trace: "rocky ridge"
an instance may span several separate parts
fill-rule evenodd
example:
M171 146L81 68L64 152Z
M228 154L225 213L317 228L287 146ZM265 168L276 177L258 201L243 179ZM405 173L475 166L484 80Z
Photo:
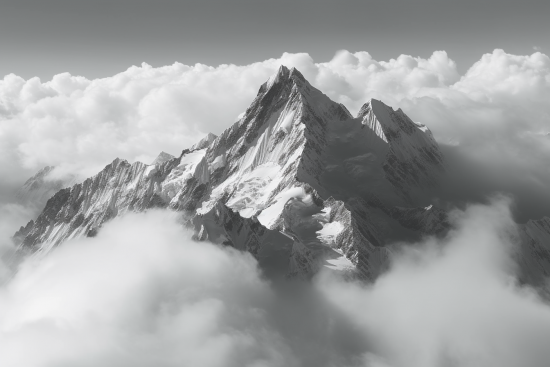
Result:
M167 208L180 212L185 223L195 231L195 239L232 246L254 255L266 273L308 277L324 267L372 280L388 265L389 245L394 240L419 238L423 235L444 233L448 228L445 212L430 205L427 192L445 171L445 163L438 146L427 128L410 120L401 109L397 111L377 100L369 100L354 118L343 105L333 101L309 84L299 71L282 66L277 73L261 86L257 96L242 116L218 137L210 134L178 157L162 154L150 165L117 159L96 175L79 184L59 191L49 200L43 212L14 236L28 251L46 251L66 240L80 236L94 236L105 221L129 211L142 211L152 208Z

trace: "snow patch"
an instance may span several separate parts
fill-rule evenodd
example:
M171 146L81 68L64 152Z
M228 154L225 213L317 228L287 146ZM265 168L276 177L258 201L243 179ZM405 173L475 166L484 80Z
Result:
M429 130L426 125L423 124L419 122L413 121L413 122L416 126L416 127L422 131L422 132L427 133Z
M226 163L225 157L222 153L222 155L217 156L211 164L211 168L213 172L214 171L219 168L222 167L224 167Z
M344 226L339 222L336 221L334 222L324 224L322 229L316 232L319 239L323 242L329 245L333 245L337 236L344 230Z
M212 193L211 199L203 204L198 213L207 212L212 204L225 193L231 192L232 193L226 205L233 210L238 211L241 216L248 218L255 214L259 210L265 208L266 202L271 193L277 186L280 181L280 167L274 163L268 162L257 167L244 174L235 176L227 180L216 188Z
M280 193L276 198L274 203L267 208L262 211L258 217L260 223L268 228L276 221L283 209L285 204L292 198L299 198L301 199L306 197L305 190L301 187L293 187Z

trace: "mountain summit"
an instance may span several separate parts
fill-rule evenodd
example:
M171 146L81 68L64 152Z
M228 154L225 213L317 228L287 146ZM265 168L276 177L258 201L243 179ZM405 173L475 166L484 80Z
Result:
M158 207L179 211L188 226L194 229L196 239L226 244L252 253L267 274L308 277L323 267L373 280L387 265L388 245L393 240L418 238L422 235L439 233L447 229L445 213L426 202L426 189L437 184L438 178L445 170L443 156L427 127L415 123L400 110L395 111L379 100L369 100L355 117L341 104L335 102L311 85L298 70L281 66L276 74L261 86L256 97L241 117L218 137L210 134L178 157L162 153L152 166L138 162L132 164L118 158L99 173L81 183L56 192L37 219L21 229L16 235L25 249L32 251L45 251L71 238L95 235L103 223L126 212Z

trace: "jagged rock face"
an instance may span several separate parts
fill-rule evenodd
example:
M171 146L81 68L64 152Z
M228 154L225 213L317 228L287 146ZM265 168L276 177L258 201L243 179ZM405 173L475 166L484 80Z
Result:
M23 245L29 247L34 247L40 244L42 250L47 250L53 245L68 239L83 235L93 236L104 222L129 210L140 211L153 207L166 207L167 203L163 194L159 187L159 183L165 180L166 176L179 161L175 159L158 166L148 166L140 162L130 164L124 160L116 159L98 174L73 187L60 190L48 201L45 209L35 221L33 227L25 230ZM15 237L21 237L23 233L19 231Z
M322 190L319 180L323 163L320 157L326 144L325 137L326 126L334 120L340 121L350 117L342 106L334 102L310 85L297 70L281 68L277 74L261 87L258 95L241 119L214 141L207 152L207 159L212 170L213 189L210 200L202 206L205 211L218 200L223 198L227 205L247 218L276 203L279 194L294 187L302 186L305 182L318 190Z
M444 170L443 157L432 134L426 126L414 122L400 110L395 111L390 107L375 99L371 99L371 101L363 106L359 112L358 117L362 120L362 124L366 126L387 145L387 152L384 157L383 168L386 178L399 192L407 198L410 203L418 204L418 195L421 195L420 188L434 188L437 184L439 176Z
M404 235L438 233L445 230L445 218L435 209L407 209L407 205L420 203L422 187L434 184L443 168L443 160L437 145L426 128L414 123L401 111L395 111L378 101L370 100L354 119L343 105L334 102L309 84L297 70L282 67L260 89L256 98L238 121L217 137L212 133L176 158L161 153L152 166L138 162L131 164L118 158L97 175L81 183L60 191L50 199L43 213L16 234L26 248L45 250L70 238L85 235L93 236L104 222L127 211L142 211L155 206L180 211L196 232L195 238L233 246L253 254L267 271L307 277L324 267L353 273L372 280L386 267L389 251L386 246L394 233L401 231Z
M289 273L289 260L293 242L290 238L275 230L268 229L255 218L244 218L220 202L217 202L210 211L202 215L196 216L193 220L197 240L202 241L207 240L211 242L234 247L241 250L250 252L258 261L262 268L269 277Z
M63 188L71 186L75 183L75 177L73 176L64 177L63 179L59 178L53 178L49 177L56 167L53 166L46 166L26 181L17 193L17 201L26 205L31 204L35 206L38 210L42 210L46 204L47 200L53 196L57 192Z

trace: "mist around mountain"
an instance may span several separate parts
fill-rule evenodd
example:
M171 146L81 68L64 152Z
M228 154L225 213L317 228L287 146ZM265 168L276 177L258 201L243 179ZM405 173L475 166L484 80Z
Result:
M517 224L510 196L496 193L484 198L485 204L468 204L453 195L458 171L426 125L411 120L402 109L394 109L377 99L367 100L355 115L311 85L297 69L282 67L262 85L249 108L219 136L210 134L175 157L163 152L150 164L118 158L92 177L57 191L47 202L42 212L13 235L23 259L16 273L4 272L7 284L1 295L2 345L8 346L0 357L10 364L21 361L19 351L25 345L38 345L24 360L27 365L177 365L234 366L251 365L282 366L494 366L541 365L550 358L544 342L550 335L550 309L545 298L550 257L550 223L548 217ZM25 186L46 192L50 183L39 174Z
M95 236L104 223L121 214L153 208L167 208L181 212L188 227L195 228L197 238L249 251L266 267L266 271L283 276L312 277L322 266L341 268L373 281L388 264L389 251L386 246L397 239L414 240L425 234L437 234L448 227L444 213L429 204L429 190L434 187L445 170L443 158L431 133L424 125L416 124L402 112L373 99L367 102L354 118L343 105L334 102L310 84L297 69L282 67L260 89L255 99L239 120L218 137L212 133L176 158L163 154L150 165L117 159L97 175L53 196L36 220L30 222L13 237L29 252L45 252L67 240L81 236Z

